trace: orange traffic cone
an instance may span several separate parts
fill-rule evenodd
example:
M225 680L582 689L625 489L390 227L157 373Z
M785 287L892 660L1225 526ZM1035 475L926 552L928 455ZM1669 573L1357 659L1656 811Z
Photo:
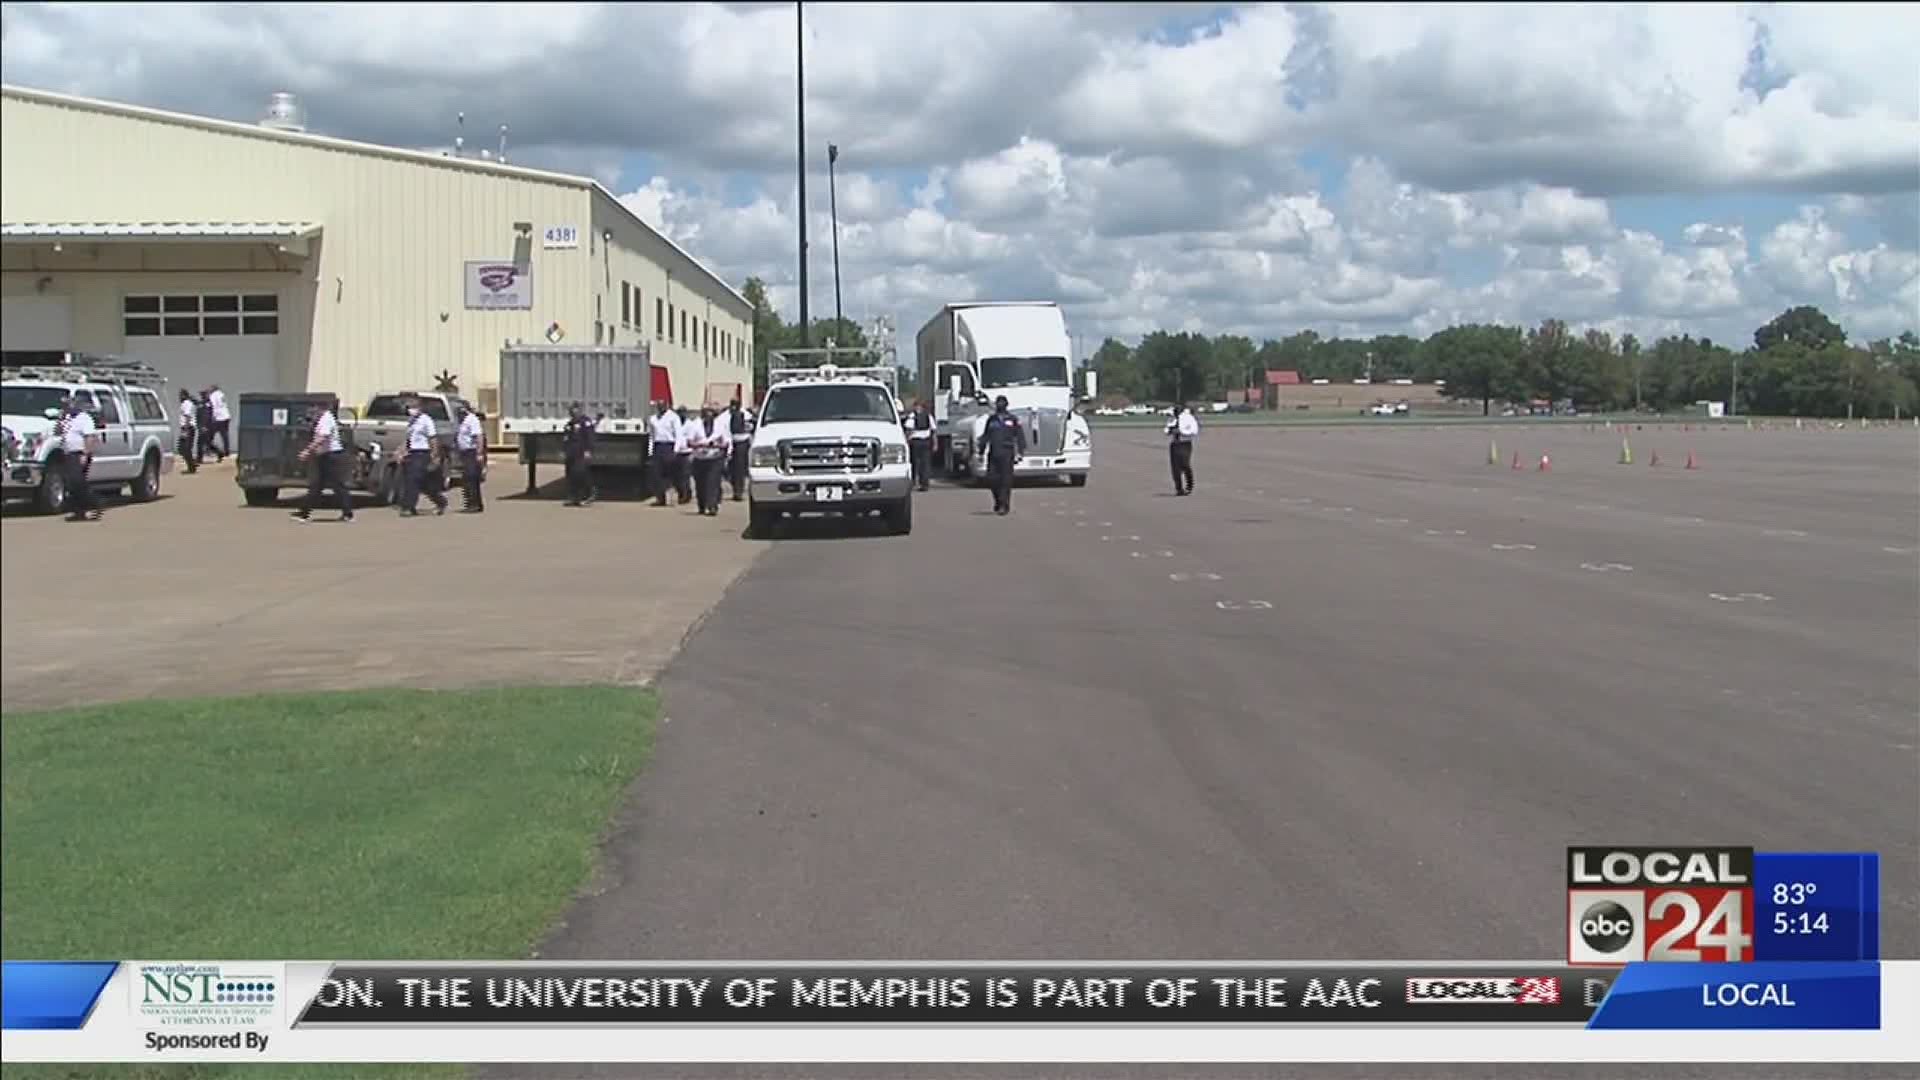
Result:
M1550 466L1550 459L1548 455L1543 453L1538 467L1538 471L1543 472L1551 471Z
M1515 451L1512 460L1511 468L1516 471L1522 468L1518 451Z
M1657 449L1652 452L1649 463L1650 467L1657 467L1660 463Z
M1698 468L1694 453L1690 449L1685 466L1686 469L1693 470Z

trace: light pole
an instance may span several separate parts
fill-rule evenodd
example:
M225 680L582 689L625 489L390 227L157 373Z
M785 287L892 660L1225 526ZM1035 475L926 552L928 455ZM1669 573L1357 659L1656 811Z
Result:
M835 169L838 153L837 145L830 143L828 149L830 189L830 214L832 234L836 324L836 334L840 333L840 327L844 319L842 307L841 280L838 253L837 200L837 185Z
M804 7L802 0L796 1L796 102L798 129L798 154L799 302L800 337L801 347L810 347L808 284L806 166L804 107Z

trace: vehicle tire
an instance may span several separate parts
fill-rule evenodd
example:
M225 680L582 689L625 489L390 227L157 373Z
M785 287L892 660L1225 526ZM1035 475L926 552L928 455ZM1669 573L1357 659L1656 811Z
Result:
M398 500L399 467L389 464L381 470L379 481L374 487L374 505L382 507L393 505Z
M749 510L748 537L752 539L771 539L778 516L777 510L761 508L750 504Z
M66 484L62 469L62 462L57 456L47 461L40 483L36 491L35 503L41 512L50 514L62 512L65 508L66 496Z
M885 518L890 534L897 536L909 535L912 530L912 498L910 496L900 500L886 511Z
M1088 474L1080 473L1082 474L1074 474L1070 476L1070 482L1072 487L1085 487L1088 481Z
M129 486L133 500L137 502L151 502L159 497L161 465L157 451L149 451L145 456L140 474Z
M249 487L243 489L243 495L246 505L250 507L267 507L275 505L278 500L278 489L267 487Z

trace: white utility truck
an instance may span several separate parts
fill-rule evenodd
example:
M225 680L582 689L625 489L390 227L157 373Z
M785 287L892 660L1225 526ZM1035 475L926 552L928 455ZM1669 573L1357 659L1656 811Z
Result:
M867 349L829 348L769 351L768 385L749 449L749 529L754 538L769 536L780 517L822 513L855 516L881 512L895 536L911 532L913 479L897 396L898 369L891 364L841 367L834 361L847 358L858 364L873 358Z
M82 353L8 353L0 372L0 397L4 397L4 418L0 420L0 476L5 497L31 498L43 512L58 512L67 500L66 475L62 466L63 453L55 433L67 399L76 399L94 417L99 435L86 476L90 486L103 493L129 489L134 500L145 502L158 498L161 476L173 469L177 437L163 395L167 379L149 364L133 359Z
M984 481L985 464L976 451L996 397L1006 396L1010 410L1026 427L1028 450L1015 469L1015 477L1066 477L1074 486L1084 486L1091 471L1092 442L1090 427L1076 407L1070 371L1071 341L1061 309L1052 301L948 303L920 331L916 340L920 388L930 399L936 423L934 458L949 475Z

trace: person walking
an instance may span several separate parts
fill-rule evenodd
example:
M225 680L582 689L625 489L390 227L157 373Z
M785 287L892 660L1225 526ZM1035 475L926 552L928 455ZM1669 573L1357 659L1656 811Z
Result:
M935 423L925 400L920 398L904 422L909 444L912 475L918 491L925 492L929 490L930 456Z
M196 430L198 451L203 462L212 450L213 411L210 399L212 389L209 387L203 390L197 401L196 414ZM224 454L217 459L224 461Z
M1178 405L1174 418L1166 425L1165 431L1169 438L1169 460L1176 496L1185 496L1193 493L1194 475L1191 463L1194 439L1199 433L1199 423L1186 402Z
M448 507L448 500L440 489L443 485L439 476L430 484L429 479L434 472L436 429L435 420L426 413L418 399L409 399L405 405L409 419L403 477L403 487L400 517L418 516L417 503L423 490L436 507L435 516L443 515Z
M699 419L691 423L688 435L698 511L704 516L717 516L721 499L721 475L731 439L729 432L718 423L714 410L707 407L702 409Z
M570 404L568 421L563 431L563 453L569 497L564 505L575 507L590 505L595 497L591 475L591 464L595 432L595 422L585 415L583 405L577 401Z
M674 486L674 471L676 467L676 446L679 436L679 416L672 412L667 401L655 401L655 416L649 419L651 475L656 506L666 507L669 488Z
M209 444L217 440L218 444L218 460L223 462L230 452L229 445L231 422L231 416L224 393L216 383L208 388L206 396L212 424L209 436Z
M189 475L196 472L202 460L198 434L197 405L190 391L182 387L179 392L176 451Z
M731 401L726 417L726 428L730 437L727 471L734 502L743 501L749 478L749 458L755 418L751 410L744 407L739 397Z
M347 481L346 457L335 414L338 407L338 397L331 397L325 405L315 405L313 433L307 445L299 453L297 458L302 464L312 460L308 492L300 508L291 515L296 522L305 524L311 520L311 513L319 503L323 488L331 487L336 496L343 524L354 521L352 498Z
M1008 399L1003 395L995 398L994 413L989 417L975 451L983 454L987 463L988 477L993 492L995 513L1004 516L1010 513L1012 483L1014 467L1023 456L1027 445L1025 432L1017 418L1008 411Z
M455 446L460 458L464 493L463 513L480 513L484 511L482 483L486 466L486 445L480 417L463 401L458 407L460 421L455 433Z
M89 475L93 453L100 438L94 418L77 396L70 396L64 401L65 413L56 426L56 435L62 452L60 465L66 490L64 500L70 522L101 520L101 513L95 502Z
M680 406L677 410L678 422L675 446L675 463L674 474L678 506L693 500L692 479L692 449L690 439L692 419L686 406Z

